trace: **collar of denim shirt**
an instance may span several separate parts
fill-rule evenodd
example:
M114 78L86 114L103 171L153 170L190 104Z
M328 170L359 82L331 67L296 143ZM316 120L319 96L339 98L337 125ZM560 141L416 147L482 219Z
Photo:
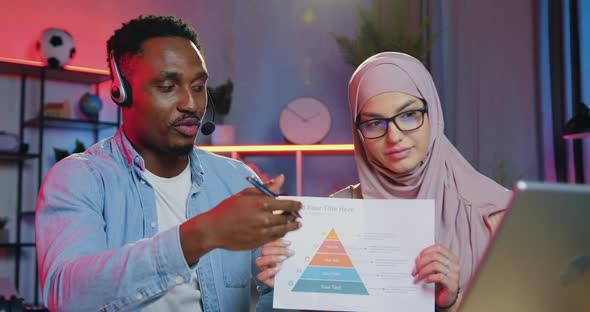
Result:
M115 142L117 147L121 152L125 161L125 165L130 169L139 169L138 174L142 174L146 169L143 157L135 150L125 134L122 127L120 127L114 137ZM194 146L190 155L191 177L193 184L202 185L204 181L205 170L200 159L197 154L196 148Z

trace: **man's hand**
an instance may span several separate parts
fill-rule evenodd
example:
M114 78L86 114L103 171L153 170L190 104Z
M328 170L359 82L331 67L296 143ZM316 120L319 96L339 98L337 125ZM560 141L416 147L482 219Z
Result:
M297 211L302 207L300 202L289 200L278 200L264 195L255 188L251 187L222 201L219 205L207 212L197 216L180 225L180 239L185 258L189 264L195 263L201 256L213 249L220 248L231 250L247 250L257 248L268 242L276 240L282 237L288 232L297 229L302 225L288 214L277 214L272 212L279 211L288 212ZM265 184L273 191L278 191L284 182L284 177L281 175Z

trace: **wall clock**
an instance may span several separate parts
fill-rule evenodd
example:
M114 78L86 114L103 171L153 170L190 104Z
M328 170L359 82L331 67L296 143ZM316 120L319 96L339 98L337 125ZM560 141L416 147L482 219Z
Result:
M286 140L292 143L299 144L313 144L318 143L324 139L328 133L331 127L331 115L326 105L317 99L309 97L301 97L293 100L286 104L280 114L280 118L279 122L281 131Z

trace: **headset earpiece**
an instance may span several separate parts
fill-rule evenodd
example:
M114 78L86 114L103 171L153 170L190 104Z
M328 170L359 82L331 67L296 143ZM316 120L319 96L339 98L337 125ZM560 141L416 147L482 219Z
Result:
M110 59L111 70L112 74L111 97L114 102L119 105L123 107L129 107L131 104L131 89L129 84L125 78L124 78L119 69L116 61L113 52L111 51L109 59Z

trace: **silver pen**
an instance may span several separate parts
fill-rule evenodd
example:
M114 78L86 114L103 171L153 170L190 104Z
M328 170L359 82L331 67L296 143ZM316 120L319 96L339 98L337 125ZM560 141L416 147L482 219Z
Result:
M249 176L245 179L249 182L255 187L267 196L275 198L279 196L273 192L269 189L263 184L261 183L255 178L251 176ZM290 211L292 212L288 212L295 217L300 218L302 218L298 211Z

